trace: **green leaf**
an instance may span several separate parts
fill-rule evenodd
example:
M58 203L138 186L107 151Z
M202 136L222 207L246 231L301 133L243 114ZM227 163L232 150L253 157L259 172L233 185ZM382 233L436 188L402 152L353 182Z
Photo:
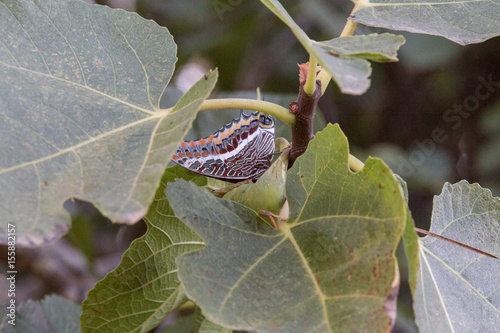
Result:
M346 58L360 58L378 62L398 61L397 54L399 47L405 43L404 37L400 35L395 35L387 33L375 34L343 37L321 42L315 42L315 45L318 45L332 54Z
M405 224L405 228L403 234L403 243L405 254L408 264L408 281L410 288L411 294L414 295L415 294L418 277L419 269L419 248L418 237L415 231L415 227L413 219L410 211L408 207L406 207L407 211L406 215L407 217Z
M360 0L356 5L359 9L349 18L353 21L372 26L381 27L393 30L402 30L412 32L442 36L455 42L464 45L472 43L478 43L493 37L500 35L500 0L485 1L481 0L457 1L436 0L430 1L373 0Z
M422 332L492 332L500 328L500 291L499 287L500 261L433 237L428 236L420 239L420 268L414 304L416 322ZM431 232L441 235L497 256L500 254L500 198L494 198L489 190L481 188L478 184L470 184L465 180L453 185L446 183L441 194L435 197L432 217Z
M196 174L177 165L166 170L164 174L154 200L145 218L148 229L145 235L134 241L125 253L119 266L96 285L89 293L87 298L83 303L83 312L81 318L83 332L117 331L138 332L147 332L158 325L166 316L170 312L186 301L183 289L177 278L177 268L174 261L180 254L200 249L204 243L198 236L175 216L165 197L164 193L167 183L179 178L192 180L199 185L206 185L207 177Z
M370 84L369 78L371 71L369 62L363 59L348 59L336 57L328 53L321 44L310 39L306 34L294 21L291 17L277 0L260 0L265 5L289 27L307 52L314 56L318 61L328 72L343 93L357 95L363 94L368 88Z
M406 182L398 175L394 174L395 177L399 184L404 198L406 203L406 218L404 231L402 236L404 249L408 265L408 281L410 288L412 296L414 295L416 287L418 271L419 267L419 250L418 237L415 231L415 227L411 212L408 206L408 202L409 198L408 190Z
M81 312L81 306L57 295L46 296L41 302L28 301L18 306L14 315L15 320L10 323L11 317L7 316L0 327L0 331L4 333L28 333L32 332L41 333L76 333L80 332L79 323L78 318Z
M0 213L4 220L17 225L18 245L38 245L62 235L69 227L69 215L63 208L64 201L72 197L91 202L106 216L116 222L135 223L146 213L168 161L189 128L199 106L212 90L218 74L212 72L189 91L172 112L159 109L159 100L172 75L176 58L176 45L166 29L135 14L73 0L5 0L0 6L0 155ZM6 232L3 224L0 233L0 242L6 242Z
M251 182L240 186L232 190L223 196L224 199L229 199L240 203L252 209L257 212L264 210L271 212L278 215L286 200L285 189L286 174L288 169L289 154L290 150L286 149L261 177L255 183Z
M348 152L347 139L336 125L328 125L326 129L316 135L306 151L288 172L286 191L290 206L289 223L281 223L279 230L270 229L255 212L235 202L216 198L193 184L182 181L170 184L166 192L175 214L195 230L207 242L207 248L178 258L179 275L188 296L200 306L205 316L215 323L235 329L253 329L263 332L319 332L380 331L389 329L390 321L384 310L385 299L390 293L395 270L394 252L401 236L405 219L405 203L398 185L392 173L380 160L369 159L361 172L355 174L348 170Z

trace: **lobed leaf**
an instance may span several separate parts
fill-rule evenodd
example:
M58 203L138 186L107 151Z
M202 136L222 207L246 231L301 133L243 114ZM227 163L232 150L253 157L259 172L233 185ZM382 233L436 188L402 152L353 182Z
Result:
M214 197L193 184L181 180L169 185L165 193L176 215L201 235L207 244L203 250L185 255L178 259L179 275L188 296L200 306L205 316L213 322L233 329L256 330L263 332L341 332L358 330L387 331L391 320L383 308L391 294L395 273L395 261L394 252L401 236L406 217L405 202L393 174L380 160L369 159L361 172L354 174L348 169L348 141L337 126L328 125L324 131L318 133L305 152L288 172L286 191L290 206L290 217L288 223L281 223L278 231L267 227L264 220L253 211L238 203Z
M377 0L357 0L356 5L357 9L349 19L366 25L380 27L395 30L401 30L418 33L442 36L462 45L481 42L493 37L500 35L500 0L475 0L459 1L439 0L425 1Z
M59 237L69 229L69 215L63 208L63 202L72 197L93 203L104 215L116 222L135 223L146 213L170 157L190 127L200 105L214 87L217 74L211 73L188 92L172 112L158 109L160 98L172 75L176 58L176 46L168 30L135 14L103 6L89 5L77 0L4 0L0 6L0 213L6 222L17 225L17 244L35 246ZM6 230L4 224L0 228L0 242L6 243Z
M421 332L494 332L500 325L500 290L499 285L500 261L430 236L419 239L419 253L420 267L414 300L416 322ZM435 197L430 231L497 256L500 254L500 198L494 198L489 190L481 188L478 184L470 184L464 180L454 185L446 183L441 194Z

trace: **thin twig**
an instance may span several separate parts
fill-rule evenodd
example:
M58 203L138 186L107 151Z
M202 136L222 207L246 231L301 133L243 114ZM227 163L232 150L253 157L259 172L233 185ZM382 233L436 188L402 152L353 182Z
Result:
M499 259L499 258L493 255L470 246L464 244L459 242L440 235L418 228L415 227L414 230L420 233L440 239L454 244L465 248L470 250L492 258Z

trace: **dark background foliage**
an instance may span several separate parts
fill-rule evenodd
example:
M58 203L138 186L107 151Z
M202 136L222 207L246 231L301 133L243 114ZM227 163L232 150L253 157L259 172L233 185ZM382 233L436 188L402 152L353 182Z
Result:
M363 160L369 155L381 157L408 182L411 210L417 227L429 229L433 195L439 194L444 183L465 179L491 189L495 196L500 196L500 155L498 147L500 138L500 37L482 43L464 47L440 37L402 33L407 40L400 50L398 63L373 64L372 84L367 93L361 96L342 95L332 82L318 105L327 122L338 123L349 139L352 153ZM177 74L172 81L180 84L191 76L193 68L204 71L218 66L220 75L217 86L218 92L233 92L260 88L266 100L266 93L296 93L298 89L298 63L306 62L309 57L287 27L258 1L226 0L169 0L101 1L96 2L133 11L168 28L178 46ZM89 204L68 201L66 206L73 216L73 228L64 240L39 250L21 249L18 253L19 267L24 267L18 283L18 301L41 298L45 294L55 292L80 302L95 282L116 266L129 243L144 232L144 225L126 226L111 225ZM291 15L310 37L320 41L338 37L353 6L350 1L328 0L281 1ZM409 292L403 282L400 298L400 312L395 331L414 331L411 321L411 304ZM484 100L474 99L481 81L480 77L499 83ZM359 25L356 34L381 33L385 30ZM436 142L432 133L439 127L446 137L442 142ZM214 131L231 119L221 119L219 123L209 125ZM457 105L471 109L459 115L453 111ZM406 274L402 263L402 278Z

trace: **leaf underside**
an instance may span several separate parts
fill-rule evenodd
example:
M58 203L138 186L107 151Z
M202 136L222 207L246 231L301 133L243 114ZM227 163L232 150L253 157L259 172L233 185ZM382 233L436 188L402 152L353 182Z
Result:
M159 100L172 75L176 58L176 46L168 30L135 14L73 0L6 0L0 3L0 157L0 214L6 222L17 225L17 245L35 246L59 237L69 229L70 219L62 204L71 197L91 202L106 216L115 222L136 223L146 212L170 157L190 127L200 105L214 87L216 74L209 75L207 80L202 80L178 106L177 111L169 113L159 109ZM6 230L3 224L0 229L0 242L6 242Z
M400 46L404 44L405 40L403 36L386 33L381 34L376 34L352 36L348 36L340 38L335 38L327 41L319 42L313 42L313 45L319 46L333 55L345 58L358 58L372 60L370 61L385 62L398 61L397 56L397 51Z
M380 27L395 30L400 30L418 33L442 36L462 45L481 42L493 37L500 35L500 0L487 0L451 1L443 0L421 1L381 0L363 0L357 2L359 8L349 19L366 25Z
M416 322L421 332L494 332L500 325L500 261L432 237L427 236L419 240L419 253L420 267L414 301ZM497 256L500 254L500 198L494 198L489 190L481 188L478 184L470 184L465 180L453 185L446 183L441 194L435 197L432 217L431 232L444 236Z

